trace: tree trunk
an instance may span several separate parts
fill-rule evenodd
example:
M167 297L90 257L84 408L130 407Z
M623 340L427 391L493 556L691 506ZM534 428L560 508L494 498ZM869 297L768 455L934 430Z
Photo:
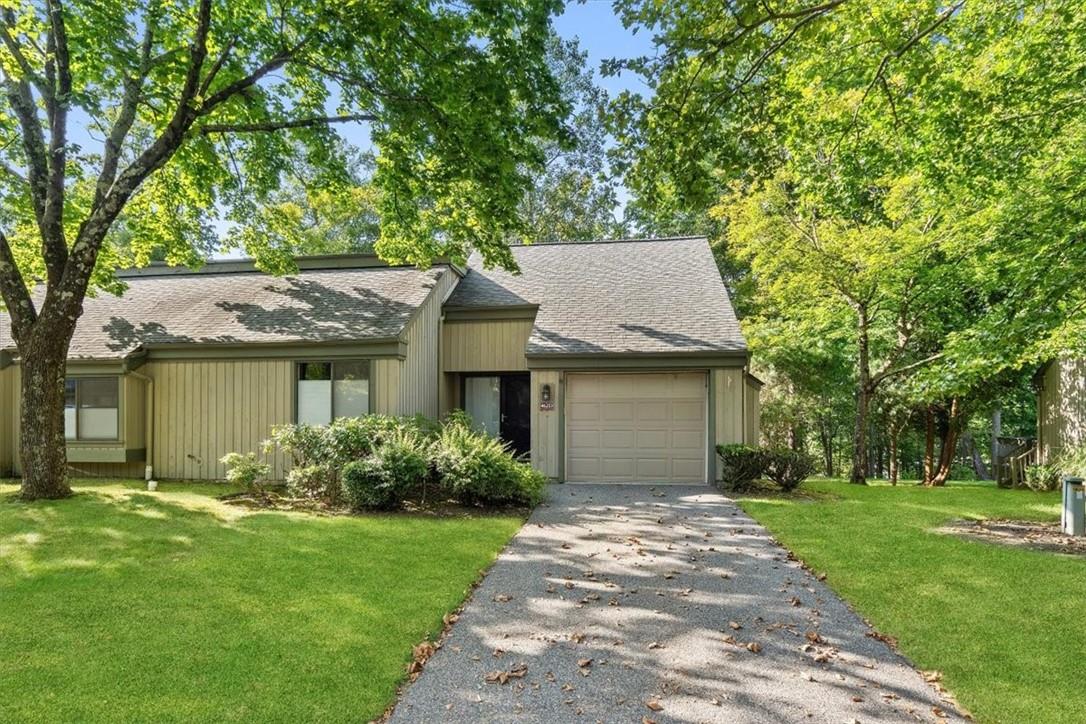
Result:
M834 464L833 449L834 435L827 421L824 418L819 420L819 438L823 452L825 473L829 477L833 477L834 473Z
M866 307L860 306L857 311L858 316L857 403L853 440L853 457L850 484L866 485L867 467L866 429L870 399L872 393L869 354L868 320Z
M67 480L67 467L64 410L65 404L65 373L67 344L55 344L56 337L44 334L43 328L34 335L36 339L47 339L54 343L37 346L28 344L29 349L21 352L21 427L20 456L22 468L21 496L27 500L64 498L70 496L72 492Z
M964 445L968 450L975 473L980 480L987 480L991 479L988 468L983 460L978 447L972 435L968 431L961 434L961 438Z
M925 486L930 484L934 474L934 448L935 426L934 412L931 405L926 408L925 415L925 451L924 458L923 477L922 481Z
M889 469L888 473L891 484L895 486L898 482L899 474L898 456L899 438L901 427L895 423L891 425L889 432L889 456L888 465Z
M944 486L948 480L955 455L960 427L960 407L958 398L952 398L947 423L939 458L939 467L929 483L932 486Z

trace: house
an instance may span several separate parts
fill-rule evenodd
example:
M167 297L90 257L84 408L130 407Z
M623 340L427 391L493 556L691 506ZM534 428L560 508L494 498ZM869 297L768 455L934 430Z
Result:
M713 444L758 441L760 384L748 372L749 354L707 241L699 237L520 246L513 249L521 274L485 269L476 257L464 268L439 260L429 269L389 266L367 255L302 258L297 275L277 278L257 272L249 262L217 260L196 271L158 266L123 272L127 293L88 298L70 348L66 416L69 464L80 474L173 479L221 479L226 472L218 460L227 452L257 450L274 425L293 422L325 423L335 417L372 413L438 415L463 407L481 428L500 436L555 481L701 482L716 476ZM19 360L8 331L0 324L0 473L18 471ZM275 477L283 477L287 461L275 459Z
M1037 461L1050 462L1063 452L1086 444L1086 359L1067 357L1052 360L1040 369L1034 379L1037 396Z

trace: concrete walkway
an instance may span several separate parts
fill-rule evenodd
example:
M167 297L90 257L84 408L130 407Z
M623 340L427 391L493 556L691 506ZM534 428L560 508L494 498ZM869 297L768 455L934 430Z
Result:
M959 721L954 709L905 660L870 634L870 629L837 596L798 565L756 524L731 502L707 487L681 486L553 485L549 503L539 508L501 556L418 680L407 688L392 717L392 722L836 722Z

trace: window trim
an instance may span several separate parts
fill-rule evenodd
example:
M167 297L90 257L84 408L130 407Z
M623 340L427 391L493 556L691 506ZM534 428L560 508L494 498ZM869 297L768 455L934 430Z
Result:
M94 446L99 445L112 445L124 442L124 392L123 375L98 374L78 374L65 376L65 385L69 381L75 382L75 428L75 437L69 438L65 437L65 446L76 445ZM117 405L116 409L117 421L117 436L113 438L86 438L80 437L79 410L81 380L101 380L110 379L117 381Z
M355 363L366 362L368 369L367 387L368 405L367 414L374 414L375 386L375 359L366 357L364 358L310 358L294 359L292 363L292 413L291 418L294 424L301 424L298 420L298 396L299 370L301 364L330 364L331 382L335 383L335 364L340 363ZM334 385L330 402L332 423L337 419L335 405Z

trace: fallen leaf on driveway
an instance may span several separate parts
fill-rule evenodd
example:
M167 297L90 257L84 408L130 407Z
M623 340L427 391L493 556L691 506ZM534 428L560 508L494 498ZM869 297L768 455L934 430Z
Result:
M790 600L791 605L794 607L798 607L802 605L802 604L801 600L797 597L792 597Z
M578 666L583 668L591 665L593 660L590 658L582 658L577 661Z
M649 643L648 648L651 650L664 648L664 645L658 642L653 642Z
M817 631L810 630L806 632L805 636L807 640L813 643L824 643L824 640Z
M646 707L653 711L658 712L664 708L657 698L653 698L645 702Z
M739 630L743 628L738 622L734 621L729 621L728 626L733 630Z
M498 594L494 596L492 600L496 602L502 602L502 603L511 601L513 597L511 595L502 593L504 594Z
M926 671L922 672L924 680L929 683L935 683L941 681L942 677L942 673L939 671Z
M746 647L751 652L756 654L761 652L762 648L760 644L756 642L749 642Z

